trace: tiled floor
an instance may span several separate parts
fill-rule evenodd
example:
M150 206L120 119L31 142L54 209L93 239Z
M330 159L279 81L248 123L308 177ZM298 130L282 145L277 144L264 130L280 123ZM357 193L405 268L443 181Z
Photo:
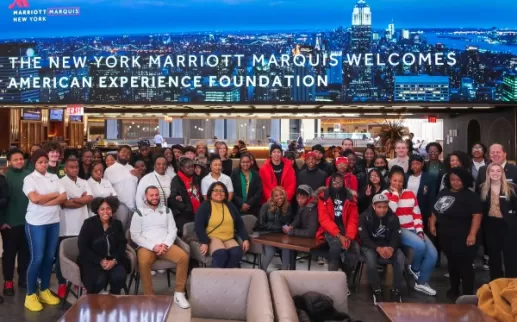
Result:
M27 310L23 307L24 297L23 290L12 297L5 297L5 303L0 305L0 321L5 322L50 322L57 321L64 312L60 307L54 307L46 306L42 312L34 313ZM372 303L371 296L367 284L366 272L364 271L360 289L357 294L352 293L349 299L349 314L355 319L361 320L365 322L376 321L384 321L382 316L377 309ZM434 303L450 303L445 294L448 288L448 281L444 274L446 271L445 266L442 262L442 267L435 270L429 284L438 290L438 294L435 298L419 294L413 293L411 297L406 296L407 290L403 289L403 300L407 302ZM154 286L157 294L173 294L173 289L167 288L167 281L165 275L159 274L154 277ZM477 286L479 286L488 281L488 273L477 268L476 273ZM327 270L327 265L321 266L313 262L311 270ZM307 269L307 262L298 264L298 270ZM269 268L273 270L279 267L279 259L275 259L274 265ZM52 285L52 289L56 289L56 282L53 277ZM389 284L386 287L386 294L389 294ZM70 296L69 301L73 302L72 296ZM173 309L172 314L177 311ZM169 319L170 322L175 319Z

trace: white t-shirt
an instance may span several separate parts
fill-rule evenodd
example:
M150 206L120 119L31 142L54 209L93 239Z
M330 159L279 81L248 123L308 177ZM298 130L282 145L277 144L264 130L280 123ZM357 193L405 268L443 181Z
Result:
M55 174L47 173L43 175L36 171L33 172L24 178L23 191L27 197L32 191L42 195L58 192L60 194L65 192L65 189L60 182L59 178ZM43 225L59 223L60 219L60 205L50 206L46 206L34 204L29 200L26 216L26 222L32 225Z
M163 137L159 134L157 134L155 135L153 141L154 139L155 144L162 144L163 140Z
M416 197L418 194L418 192L420 185L422 174L421 174L417 177L413 175L410 175L408 181L407 186L407 190L408 190L412 191L415 195Z
M117 196L117 194L110 182L102 178L100 183L96 181L91 177L90 177L87 182L93 195L92 194L93 198L101 197L104 198L110 196Z
M60 236L78 236L83 223L89 216L88 206L85 205L79 208L73 209L64 208L60 212ZM85 193L90 196L93 196L90 188L86 180L79 178L75 182L66 176L60 179L60 181L66 191L68 199L75 198L80 198Z
M171 165L167 167L166 174L171 177L171 179L175 177L176 175L176 173L173 166Z
M229 193L234 191L232 182L230 177L222 173L221 174L219 178L220 179L215 179L212 175L211 171L209 174L202 179L201 186L201 191L203 196L207 195L208 190L212 183L216 182L220 182L224 184L226 187Z
M124 165L117 162L111 166L107 168L104 174L104 179L109 181L112 185L118 196L120 202L124 204L131 210L135 210L135 198L138 182L138 178L130 173L133 167L128 164Z
M158 188L160 195L160 201L162 206L167 206L167 200L170 195L171 191L171 184L172 178L166 174L164 175L160 175L155 170L142 178L139 182L135 197L136 201L136 205L138 209L144 207L145 195L145 190L150 186L155 186Z

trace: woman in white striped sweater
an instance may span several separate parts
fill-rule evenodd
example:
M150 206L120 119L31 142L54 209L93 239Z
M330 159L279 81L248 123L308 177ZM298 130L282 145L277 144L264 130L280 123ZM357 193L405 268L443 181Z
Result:
M413 260L409 270L415 279L414 289L422 293L433 296L436 295L436 291L429 286L428 281L435 267L437 259L437 251L430 239L423 233L423 226L422 217L415 194L410 190L403 190L405 174L402 168L395 166L390 170L389 180L390 182L390 188L382 193L388 197L390 209L396 214L399 219L401 228L401 242L403 246L413 249Z

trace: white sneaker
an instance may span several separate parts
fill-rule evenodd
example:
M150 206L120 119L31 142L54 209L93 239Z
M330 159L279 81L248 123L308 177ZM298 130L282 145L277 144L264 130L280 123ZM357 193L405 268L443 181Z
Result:
M154 276L158 273L155 271L151 271L151 275Z
M179 307L183 309L187 309L190 308L190 305L188 301L185 296L185 293L175 292L174 295L174 301Z
M167 271L165 270L158 270L157 272L161 274L163 274Z
M435 290L430 287L428 283L422 284L422 285L415 283L414 288L417 291L427 295L434 296L435 296L437 292Z
M412 275L416 282L417 281L418 281L420 274L420 272L413 271L411 265L408 265L408 270L411 275Z
M446 273L445 272L444 277L449 278L450 278L450 274L449 273Z

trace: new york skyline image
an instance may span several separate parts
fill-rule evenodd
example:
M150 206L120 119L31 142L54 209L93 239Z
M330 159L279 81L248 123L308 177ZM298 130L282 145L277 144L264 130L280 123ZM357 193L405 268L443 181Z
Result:
M124 86L116 88L103 88L95 84L87 89L60 85L55 88L8 88L0 97L4 102L21 103L127 103L160 102L174 103L243 102L263 103L290 102L308 103L313 102L492 102L510 103L517 101L517 22L514 18L517 8L517 1L505 0L494 2L459 0L455 1L375 0L270 1L238 0L149 1L143 0L122 2L70 0L63 8L63 2L55 0L46 1L28 0L29 8L18 8L0 10L0 24L6 32L0 35L0 57L24 56L29 51L43 60L43 68L23 70L25 77L69 79L86 77L93 81L103 76L118 77L200 77L202 86L184 86L161 88ZM140 68L110 68L93 64L95 56L140 56L145 63L157 56L180 55L210 55L243 55L244 64L220 64L214 67L183 66L144 66ZM284 55L301 55L325 62L328 56L337 57L332 66L327 64L278 66L270 62ZM48 57L87 57L89 64L83 68L60 69L48 68ZM238 82L239 79L256 79L261 78L311 78L325 79L324 83L311 84ZM3 73L0 89L15 75L19 77L21 70L10 69L9 73ZM374 57L375 64L354 64L350 55L355 55L366 61L368 56ZM207 81L210 77L231 78L232 82L215 86ZM259 64L252 63L252 56L272 57Z

